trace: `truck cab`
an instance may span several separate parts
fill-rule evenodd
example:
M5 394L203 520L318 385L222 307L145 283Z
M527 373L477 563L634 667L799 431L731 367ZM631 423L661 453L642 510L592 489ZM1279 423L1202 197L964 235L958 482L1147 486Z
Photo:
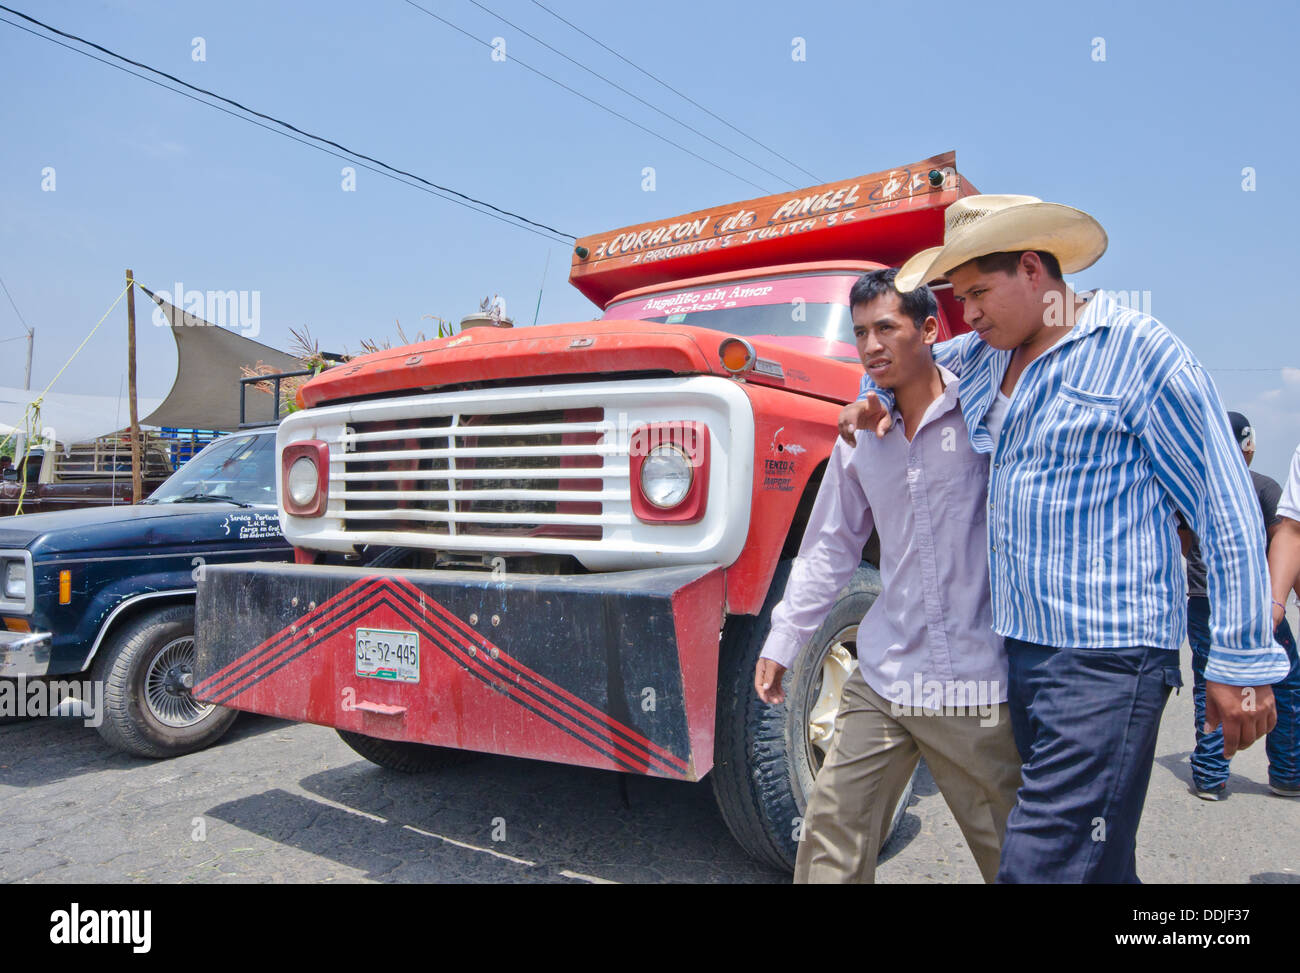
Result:
M462 751L481 751L690 780L710 778L724 819L746 851L775 867L791 868L806 795L831 739L839 688L854 663L856 627L880 588L871 551L793 668L786 704L768 707L753 692L754 667L833 444L839 409L857 396L861 373L847 299L856 277L941 241L946 205L974 191L956 172L952 153L885 172L585 237L574 247L570 281L604 312L598 320L506 330L488 328L380 353L331 369L303 387L302 409L281 422L277 441L282 526L297 563L205 569L198 593L196 699L331 726L360 754L388 768L433 770ZM323 556L388 549L366 568L326 567ZM964 329L951 301L941 293L941 339Z

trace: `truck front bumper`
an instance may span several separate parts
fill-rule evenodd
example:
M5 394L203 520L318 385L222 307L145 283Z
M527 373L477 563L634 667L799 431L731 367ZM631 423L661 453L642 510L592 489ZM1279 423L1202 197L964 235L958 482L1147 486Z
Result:
M19 676L35 677L47 675L50 663L52 644L52 633L32 632L12 632L0 629L0 677L15 678Z
M718 653L724 606L723 569L713 565L569 576L510 575L498 579L481 572L397 571L305 565L206 566L197 590L195 698L238 709L326 725L377 737L682 779L697 780L712 768ZM358 633L391 632L405 644L418 644L418 667L399 678L358 675Z

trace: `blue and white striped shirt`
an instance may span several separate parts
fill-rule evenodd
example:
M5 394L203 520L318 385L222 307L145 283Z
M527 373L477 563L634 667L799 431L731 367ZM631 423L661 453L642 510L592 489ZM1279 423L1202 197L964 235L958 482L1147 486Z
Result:
M1098 292L1088 302L1071 331L1027 366L1016 388L996 445L984 421L1012 356L969 333L934 347L936 362L960 377L960 400L973 449L990 456L988 539L994 628L999 634L1045 645L1089 649L1147 646L1178 650L1186 637L1186 583L1174 515L1181 510L1205 549L1211 612L1211 646L1206 679L1230 685L1270 685L1290 671L1285 651L1273 639L1263 525L1256 497L1215 387L1191 352L1163 324ZM891 397L864 376L863 393L874 391L892 408Z

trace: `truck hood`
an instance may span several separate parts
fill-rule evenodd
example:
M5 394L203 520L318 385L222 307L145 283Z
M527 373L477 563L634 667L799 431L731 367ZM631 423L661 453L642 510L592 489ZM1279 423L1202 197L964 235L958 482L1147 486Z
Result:
M87 508L0 518L0 548L13 549L28 548L38 557L77 553L139 551L149 546L165 554L169 548L240 538L239 526L243 521L256 522L260 519L276 523L275 536L269 543L280 543L277 512L272 508L243 508L223 503L153 504Z
M718 358L718 345L731 334L712 330L634 320L603 320L514 329L475 328L458 335L371 354L326 371L303 387L303 399L307 406L402 391L425 391L451 385L597 376L625 373L710 374L727 375ZM759 357L780 363L784 375L780 377L748 372L745 380L844 402L855 399L862 372L860 364L830 359L830 347L811 338L773 339L748 338Z

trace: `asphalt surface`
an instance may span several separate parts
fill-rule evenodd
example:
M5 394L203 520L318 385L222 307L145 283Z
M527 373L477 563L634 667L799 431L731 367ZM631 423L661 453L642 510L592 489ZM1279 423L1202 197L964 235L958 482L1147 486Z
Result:
M0 882L240 883L245 882L638 882L764 883L789 881L786 876L751 862L731 838L716 809L710 787L486 755L433 775L409 776L382 770L357 757L330 729L244 715L220 744L204 752L157 763L117 754L77 717L45 718L0 727ZM1209 804L1192 796L1187 758L1193 742L1190 665L1184 649L1185 688L1166 707L1139 843L1139 874L1145 882L1300 883L1300 801L1270 794L1262 742L1234 758L1227 799ZM980 882L980 875L942 798L924 769L900 831L886 848L876 880L889 883Z

